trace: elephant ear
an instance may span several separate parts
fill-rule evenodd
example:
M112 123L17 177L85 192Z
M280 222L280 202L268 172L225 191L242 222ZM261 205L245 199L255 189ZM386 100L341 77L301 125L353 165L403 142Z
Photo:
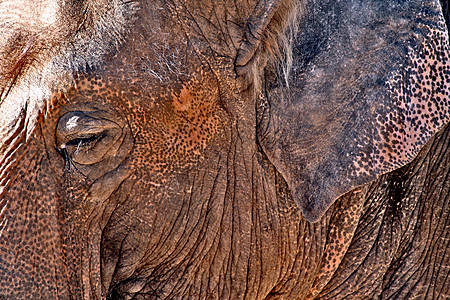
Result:
M379 175L393 170L410 162L429 138L448 122L450 113L450 66L448 34L438 1L333 1L311 1L302 17L293 47L293 61L287 83L282 79L267 67L266 72L266 89L258 106L258 140L264 152L286 180L296 202L307 220L313 222L317 221L337 198L353 188L373 180Z

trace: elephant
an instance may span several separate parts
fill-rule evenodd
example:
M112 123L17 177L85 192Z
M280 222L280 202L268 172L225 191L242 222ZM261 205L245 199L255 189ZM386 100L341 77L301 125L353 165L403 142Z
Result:
M204 0L4 0L0 2L0 262L0 299L442 299L450 297L450 68L447 1L432 0L245 0L222 1Z

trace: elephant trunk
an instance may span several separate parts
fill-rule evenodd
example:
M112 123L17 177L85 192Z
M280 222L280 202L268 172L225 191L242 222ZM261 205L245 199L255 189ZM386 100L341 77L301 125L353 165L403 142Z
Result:
M82 299L82 290L79 280L80 276L74 268L77 263L78 256L67 241L72 239L70 225L62 219L61 194L55 187L59 180L50 164L51 156L46 151L38 150L43 143L43 139L35 138L27 144L22 137L20 144L12 155L8 156L8 160L1 162L3 169L1 173L2 191L0 195L0 247L2 254L0 258L0 298L4 296L21 299L32 298L37 295L47 299Z

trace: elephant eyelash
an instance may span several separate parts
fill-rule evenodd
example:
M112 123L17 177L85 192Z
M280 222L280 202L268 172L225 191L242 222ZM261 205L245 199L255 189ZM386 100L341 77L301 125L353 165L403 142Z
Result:
M70 146L77 146L77 148L76 152L83 146L85 146L98 141L102 139L102 138L106 136L106 133L104 132L100 132L102 133L95 134L85 137L76 138L71 140L67 143L66 142L65 147Z
M75 166L67 150L68 145L69 146L76 146L76 148L74 152L74 154L78 154L81 148L85 146L93 146L92 144L97 142L101 140L102 138L106 136L106 132L99 132L101 133L91 135L86 137L81 137L73 139L66 143L61 145L60 147L55 148L55 149L58 153L64 160L65 164L65 169L70 170L71 165Z

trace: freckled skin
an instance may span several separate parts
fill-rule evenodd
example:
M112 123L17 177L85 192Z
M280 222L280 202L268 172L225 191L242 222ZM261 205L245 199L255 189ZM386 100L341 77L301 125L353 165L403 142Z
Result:
M421 39L439 42L417 42L419 50L404 55L398 43L372 44L378 34L362 26L354 29L352 52L348 52L346 40L330 31L329 53L336 54L335 60L324 65L319 51L307 59L311 39L328 37L308 36L308 27L298 33L289 90L270 61L264 59L272 50L258 50L249 64L266 63L255 67L262 84L251 83L236 66L238 50L237 28L253 27L243 22L254 10L255 2L226 10L239 21L219 18L223 8L202 2L169 4L155 1L141 5L123 42L96 66L77 73L70 85L54 90L46 112L42 112L30 138L19 130L15 150L2 162L8 175L7 188L0 193L0 299L166 299L345 299L408 298L433 299L450 296L448 266L450 196L450 131L447 122L449 113L448 44L443 44L445 31L427 31ZM412 65L405 70L397 66L387 74L383 50L396 64L397 55ZM355 9L346 2L338 9L342 12ZM400 123L406 109L411 122ZM368 102L349 103L344 101L361 98ZM335 46L332 36L346 46ZM308 198L298 198L299 188ZM333 104L340 103L342 116ZM251 42L241 47L248 52ZM305 9L306 16L317 16ZM395 31L389 22L385 27Z
M274 88L266 92L267 101L271 104L266 113L269 117L263 118L261 129L261 145L271 160L287 180L304 215L310 221L318 220L333 200L350 189L373 180L379 175L404 165L412 160L427 140L448 122L449 110L449 66L447 62L449 53L448 34L443 18L406 21L411 10L422 16L426 14L423 10L438 8L437 3L421 3L409 2L403 6L397 3L356 2L352 4L344 2L338 5L326 5L316 13L313 7L305 28L298 34L293 54L294 68L289 78L292 84L288 90L276 82L269 81ZM315 34L318 28L324 28L321 19L332 18L330 30ZM423 37L414 39L412 32L419 32ZM326 45L315 49L310 45ZM350 20L340 22L344 17ZM341 43L347 46L341 48Z

